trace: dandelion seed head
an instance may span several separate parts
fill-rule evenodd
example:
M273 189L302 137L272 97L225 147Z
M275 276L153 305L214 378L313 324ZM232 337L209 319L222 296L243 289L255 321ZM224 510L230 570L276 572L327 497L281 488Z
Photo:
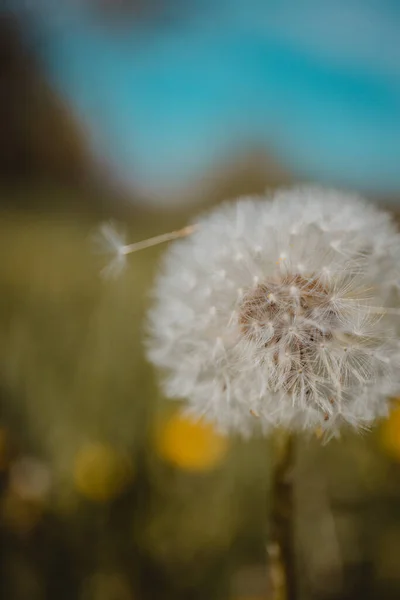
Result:
M150 315L149 358L165 372L164 387L167 396L187 399L189 413L211 420L223 431L237 431L248 436L257 428L266 433L275 426L298 430L319 430L333 436L346 424L361 431L387 412L388 397L400 391L399 318L383 311L398 300L400 238L389 216L356 196L315 188L278 191L272 198L244 198L216 209L203 217L192 235L171 245L166 253L154 290L154 303ZM381 315L373 307L382 307Z

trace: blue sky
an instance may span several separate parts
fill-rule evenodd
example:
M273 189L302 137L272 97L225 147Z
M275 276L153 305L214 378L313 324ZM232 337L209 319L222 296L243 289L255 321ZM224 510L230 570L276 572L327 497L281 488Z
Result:
M27 5L25 0L19 13L30 11L30 23L34 23L34 48L43 61L50 81L69 104L88 135L94 156L110 165L117 177L161 190L186 186L234 152L242 154L247 148L262 147L300 177L380 192L400 190L400 3L390 0L194 0L190 9L180 0L170 0L161 18L108 24L94 9L96 2L59 0L56 14L49 0Z

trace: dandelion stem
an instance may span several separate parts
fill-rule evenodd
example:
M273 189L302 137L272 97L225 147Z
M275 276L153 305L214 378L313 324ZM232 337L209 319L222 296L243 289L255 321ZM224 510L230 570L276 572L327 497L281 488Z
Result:
M270 600L296 600L296 585L294 551L294 510L293 487L294 449L294 438L292 434L279 432L279 436L276 440L276 461L273 473L272 488L272 501L270 534L267 550L269 563L269 582L271 593Z
M125 245L121 248L121 254L127 254L132 253L163 243L191 235L197 226L195 225L190 225L178 230L153 237L136 243Z

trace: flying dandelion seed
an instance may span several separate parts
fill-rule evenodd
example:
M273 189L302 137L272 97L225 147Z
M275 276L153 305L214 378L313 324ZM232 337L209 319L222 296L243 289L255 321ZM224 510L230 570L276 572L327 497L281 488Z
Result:
M102 270L100 275L105 279L109 279L118 277L124 269L126 262L126 244L125 233L119 230L115 224L111 221L102 224L92 237L93 248L96 253L110 257L110 260Z
M389 216L356 196L316 187L277 192L272 198L244 198L216 209L199 220L192 235L171 245L167 251L154 289L154 304L150 314L149 358L165 372L164 389L169 398L187 398L189 412L213 422L223 431L237 431L248 436L257 428L266 433L273 427L282 426L291 430L319 430L326 436L336 435L345 423L360 431L388 412L388 397L400 391L400 363L399 322L396 310L387 308L398 302L399 282L400 237Z
M126 264L126 259L127 255L133 253L161 244L191 235L196 228L196 225L187 226L179 230L159 235L145 240L130 244L126 244L126 236L117 227L113 222L106 222L101 225L99 229L94 235L92 239L95 251L98 253L109 255L111 258L110 262L102 269L101 274L106 279L120 275Z

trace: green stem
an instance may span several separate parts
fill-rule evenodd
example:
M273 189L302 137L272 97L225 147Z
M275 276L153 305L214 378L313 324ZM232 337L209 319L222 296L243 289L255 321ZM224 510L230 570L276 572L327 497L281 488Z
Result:
M293 474L295 453L294 451L295 441L292 435L284 433L284 437L277 438L276 451L276 462L272 477L272 495L271 524L268 548L269 568L269 580L271 592L270 600L296 600L296 580L294 550L294 510L293 487Z

